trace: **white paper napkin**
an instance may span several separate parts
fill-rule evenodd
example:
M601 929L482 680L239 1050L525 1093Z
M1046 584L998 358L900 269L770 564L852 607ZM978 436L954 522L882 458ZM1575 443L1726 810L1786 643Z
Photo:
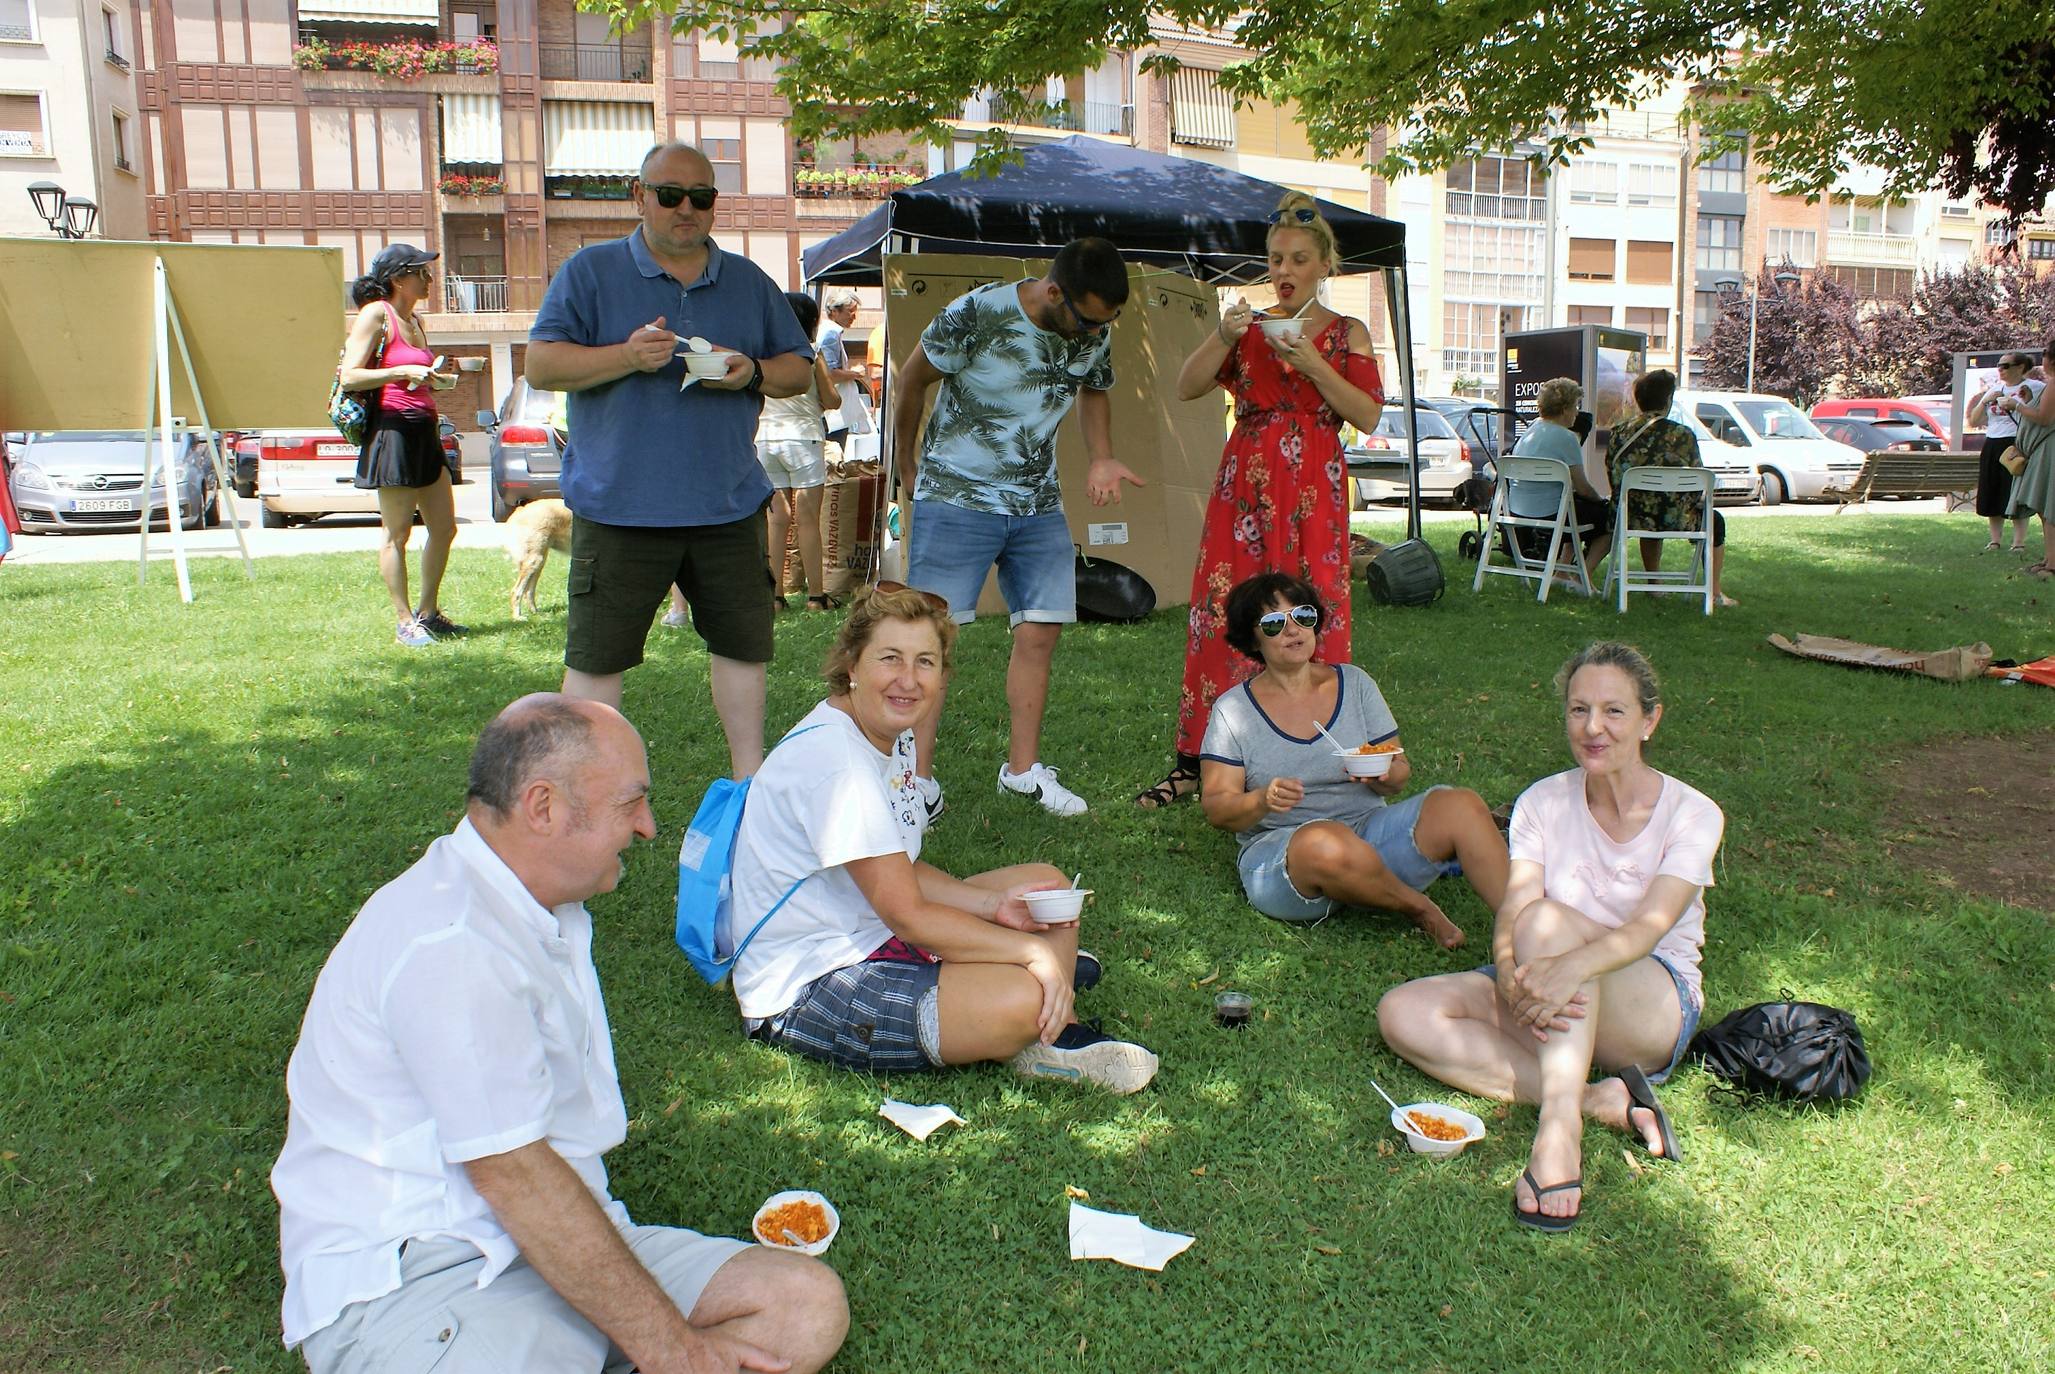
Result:
M887 1098L879 1109L879 1115L899 1127L917 1140L924 1140L944 1123L967 1124L949 1106L941 1104L914 1105Z
M1191 1245L1195 1237L1148 1228L1134 1215L1109 1213L1071 1202L1069 1218L1070 1255L1073 1260L1108 1259L1133 1267L1161 1272L1167 1262Z

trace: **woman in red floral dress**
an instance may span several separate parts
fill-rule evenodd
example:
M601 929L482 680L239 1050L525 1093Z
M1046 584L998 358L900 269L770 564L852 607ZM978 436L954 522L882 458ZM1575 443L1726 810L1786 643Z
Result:
M1281 571L1304 578L1319 590L1327 616L1316 656L1333 665L1350 659L1348 516L1340 427L1344 421L1367 433L1376 426L1385 398L1364 323L1336 314L1317 301L1319 283L1335 270L1335 236L1309 196L1293 191L1280 204L1268 235L1268 279L1278 296L1277 317L1296 315L1304 330L1291 340L1267 337L1244 303L1227 309L1216 331L1187 357L1176 380L1179 399L1196 400L1220 385L1234 398L1235 420L1205 517L1193 583L1174 767L1163 780L1134 798L1145 809L1166 806L1198 789L1199 750L1214 699L1249 675L1254 665L1230 648L1222 636L1224 599L1231 587L1263 571Z

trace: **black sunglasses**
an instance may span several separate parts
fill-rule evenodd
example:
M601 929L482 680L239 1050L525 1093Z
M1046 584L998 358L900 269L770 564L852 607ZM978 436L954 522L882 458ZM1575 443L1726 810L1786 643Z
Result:
M1059 295L1081 332L1094 335L1103 333L1118 319L1121 312L1117 309L1113 316L1103 320L1096 320L1086 316L1079 310L1066 291L1059 286Z
M688 199L696 210L705 211L713 208L719 195L718 188L708 185L702 185L687 187L674 184L643 182L643 189L654 196L660 206L667 209L675 208Z
M1265 637L1274 638L1282 634L1288 620L1308 630L1318 627L1321 616L1320 609L1309 605L1298 605L1289 609L1269 612L1258 618L1257 626Z
M930 609L945 613L949 612L949 604L946 599L937 594L924 590L910 587L904 583L894 580L881 579L873 584L869 591L874 593L896 594L910 591L919 596Z
M1311 225L1318 217L1318 211L1309 207L1297 207L1292 209L1274 211L1267 218L1267 222L1274 225L1290 220L1302 225Z

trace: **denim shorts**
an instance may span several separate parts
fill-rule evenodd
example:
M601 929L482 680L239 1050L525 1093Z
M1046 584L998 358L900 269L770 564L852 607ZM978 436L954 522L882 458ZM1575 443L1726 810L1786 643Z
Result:
M1310 898L1298 892L1286 872L1286 850L1298 827L1265 832L1242 849L1237 865L1246 897L1259 912L1276 919L1296 923L1315 923L1331 914L1335 903L1326 897ZM1357 834L1375 849L1381 861L1404 885L1421 892L1440 877L1461 874L1459 862L1436 862L1420 854L1413 837L1426 798L1436 787L1376 810L1357 828Z
M745 1021L749 1036L840 1067L875 1073L923 1071L940 1065L938 994L940 963L875 959L840 968L805 986L792 1006L766 1019ZM923 1018L934 1053L923 1045Z
M1061 509L1032 516L1012 516L969 510L935 498L915 501L910 543L907 585L945 597L957 624L971 623L989 571L996 563L1000 590L1010 614L1009 623L1067 624L1076 621L1075 551L1066 518Z
M1658 1071L1651 1072L1647 1075L1651 1084L1661 1083L1671 1074L1683 1056L1700 1023L1702 1008L1692 997L1688 983L1678 968L1671 961L1652 953L1649 957L1659 964L1672 978L1681 1008L1680 1030L1668 1062ZM1473 970L1496 981L1495 963L1486 963Z

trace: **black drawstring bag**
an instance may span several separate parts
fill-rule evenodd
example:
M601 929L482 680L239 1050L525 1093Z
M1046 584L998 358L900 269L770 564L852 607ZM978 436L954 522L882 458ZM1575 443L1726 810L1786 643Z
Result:
M1790 1001L1757 1004L1730 1013L1713 1026L1699 1030L1689 1045L1688 1053L1701 1059L1708 1071L1744 1093L1778 1097L1805 1103L1842 1101L1854 1097L1871 1076L1871 1064L1853 1015L1846 1011L1817 1003Z

